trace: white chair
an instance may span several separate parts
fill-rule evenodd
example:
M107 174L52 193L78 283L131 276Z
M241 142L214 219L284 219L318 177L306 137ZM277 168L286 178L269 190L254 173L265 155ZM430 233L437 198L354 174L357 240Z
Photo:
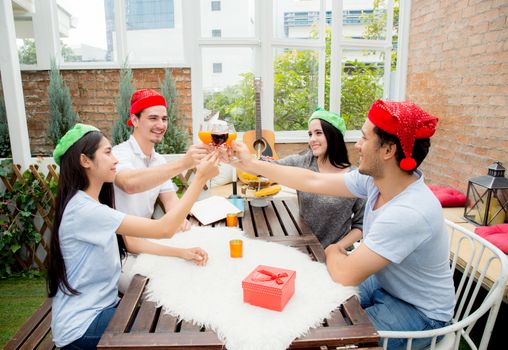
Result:
M445 220L450 233L451 261L451 266L454 271L456 267L463 270L463 274L456 288L455 296L456 300L455 313L451 325L438 329L427 331L404 332L392 331L379 331L384 349L387 349L388 339L393 338L403 338L408 340L406 349L411 349L413 339L422 338L432 338L432 342L427 349L458 349L461 339L468 343L471 349L478 349L483 350L487 348L502 300L508 277L508 260L505 255L500 249L476 234L450 221ZM471 339L470 334L478 319L487 314L487 318L479 346ZM481 300L477 298L482 285L488 286L489 290L485 298ZM487 284L486 274L489 269L489 280L493 281L492 285ZM441 341L437 342L438 336L444 336ZM478 307L473 306L476 300Z

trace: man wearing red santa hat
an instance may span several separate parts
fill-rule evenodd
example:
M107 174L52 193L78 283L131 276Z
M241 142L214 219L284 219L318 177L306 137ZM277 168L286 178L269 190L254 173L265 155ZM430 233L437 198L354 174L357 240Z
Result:
M176 194L177 188L170 179L182 172L195 166L209 151L209 145L191 145L183 158L170 162L166 162L165 158L154 150L156 144L160 143L166 131L168 122L166 101L162 95L151 89L141 89L135 91L131 99L130 118L126 123L133 128L132 136L126 141L113 147L113 153L119 161L116 168L117 172L114 183L116 209L125 213L148 218L152 217L156 200L160 199L166 211L176 207L179 200ZM123 236L129 253L122 263L122 272L119 283L119 291L125 292L133 276L131 269L135 260L136 254L145 253L168 256L177 256L200 264L206 261L207 254L201 248L179 249L163 245L141 238ZM180 226L180 230L190 230L190 221L184 220Z
M438 119L428 114L412 102L394 102L378 100L372 106L362 129L362 136L355 145L360 154L359 169L345 174L320 173L298 168L281 166L252 159L244 145L235 142L234 148L240 161L237 166L250 173L262 174L271 180L302 191L345 197L367 198L363 227L363 239L358 248L349 254L337 244L332 244L325 250L327 267L333 280L344 285L359 285L361 303L377 330L415 331L439 328L451 321L454 307L454 289L451 270L449 264L449 244L441 206L424 182L423 174L417 169L430 150L430 138L435 132ZM388 345L390 349L404 348L406 341L392 338ZM413 348L420 348L430 343L430 339L414 339Z

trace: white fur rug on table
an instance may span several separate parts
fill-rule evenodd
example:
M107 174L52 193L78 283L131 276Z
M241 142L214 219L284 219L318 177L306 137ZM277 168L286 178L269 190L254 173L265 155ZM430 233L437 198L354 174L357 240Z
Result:
M320 326L323 319L348 298L357 293L356 288L343 286L335 283L330 278L325 265L311 260L307 255L291 247L246 237L243 232L235 228L196 227L187 232L180 233L169 239L159 241L175 247L200 247L207 251L209 258L207 265L202 267L197 266L190 262L175 257L163 257L146 254L138 255L132 271L151 278L146 288L148 299L162 305L165 312L215 331L228 350L286 349L295 338L305 335L310 328ZM296 271L295 293L282 312L274 311L251 305L243 302L242 280L258 265L268 265ZM229 239L243 239L243 258L229 258Z

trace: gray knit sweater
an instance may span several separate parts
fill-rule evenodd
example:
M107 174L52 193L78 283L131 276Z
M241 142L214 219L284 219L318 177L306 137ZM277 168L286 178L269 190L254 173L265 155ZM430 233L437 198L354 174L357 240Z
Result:
M298 200L300 209L300 214L324 247L336 242L348 233L351 229L356 228L362 230L365 200L357 198L349 198L329 196L305 192L297 191ZM273 162L278 164L299 167L309 169L313 171L318 172L317 158L313 156L311 150L301 155L291 155Z

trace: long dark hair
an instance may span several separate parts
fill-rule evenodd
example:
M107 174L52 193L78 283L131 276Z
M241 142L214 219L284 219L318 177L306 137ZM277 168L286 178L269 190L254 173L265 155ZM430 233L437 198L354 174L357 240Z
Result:
M336 128L328 122L324 120L319 119L324 134L327 141L327 149L323 156L325 160L329 160L332 165L337 168L342 169L350 167L351 163L348 156L348 151L344 139L343 134Z
M430 138L426 138L424 139L415 139L415 140L411 157L416 161L416 167L409 171L405 171L411 175L420 165L426 157L429 151L431 143ZM379 137L379 146L382 146L386 144L394 144L397 148L396 159L398 163L406 157L404 153L398 137L394 135L388 133L374 125L374 130L375 134Z
M84 136L68 149L61 159L60 173L56 198L55 203L55 213L50 243L50 249L48 259L48 265L47 288L49 297L55 296L59 288L64 293L69 295L71 294L76 295L80 293L70 285L67 277L64 259L61 250L59 236L59 229L62 219L63 214L68 203L78 190L85 190L89 185L89 180L80 163L81 154L85 155L93 161L100 142L104 136L100 131L91 131ZM114 208L114 191L112 183L105 183L102 187L99 196L99 202ZM122 238L117 235L120 257L125 255L125 245Z

